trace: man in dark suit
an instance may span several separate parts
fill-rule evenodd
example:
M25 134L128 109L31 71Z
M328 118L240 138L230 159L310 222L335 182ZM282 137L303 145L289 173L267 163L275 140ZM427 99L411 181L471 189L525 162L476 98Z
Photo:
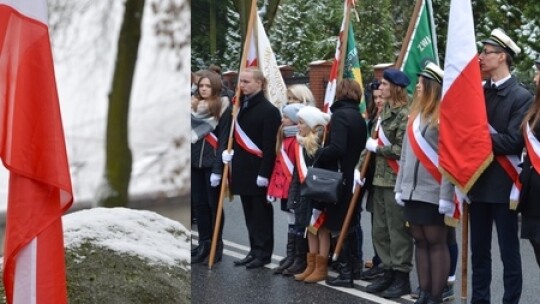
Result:
M281 116L279 110L267 100L264 94L264 89L266 81L262 72L256 69L250 68L240 73L239 85L243 94L235 127L234 142L234 156L231 163L232 172L230 188L233 194L240 195L249 237L250 251L246 257L233 263L237 266L245 265L249 269L262 267L270 262L273 249L273 207L266 199L268 182L272 172L276 155L276 137L281 121ZM226 150L223 156L225 161L229 158Z
M471 201L470 210L470 226L472 261L472 288L473 292L471 303L490 303L490 286L492 277L491 252L491 241L493 222L497 229L499 247L504 269L503 279L504 283L503 303L518 303L522 292L522 271L518 233L518 221L515 206L511 203L510 194L515 181L510 175L509 168L501 166L508 157L519 159L523 150L524 142L520 128L521 123L532 100L532 95L510 74L513 58L521 52L520 48L502 31L498 29L492 31L491 36L483 41L484 47L479 56L481 71L488 77L484 85L487 115L490 126L493 152L495 158L479 178L468 194Z

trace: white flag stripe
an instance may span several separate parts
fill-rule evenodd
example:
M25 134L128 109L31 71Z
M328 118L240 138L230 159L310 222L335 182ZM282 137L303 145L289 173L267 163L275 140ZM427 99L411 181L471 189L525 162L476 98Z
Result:
M28 17L39 21L45 25L49 24L48 23L48 16L47 1L23 0L0 0L0 5L4 4L11 7L23 15Z
M474 36L474 30L466 31L467 35L448 35L445 57L444 76L442 95L442 101L446 93L463 70L477 54L476 45L476 39ZM471 13L472 9L470 1L466 0L453 0L450 9L450 13L448 29L448 33L463 33L463 28L474 29L474 24L473 17Z
M37 264L37 236L28 245L21 249L16 262L14 286L13 303L16 304L36 304L37 293L36 292Z
M421 134L420 125L420 115L417 115L414 121L413 122L413 133L416 140L418 144L422 150L434 165L436 167L438 167L439 160L438 159L438 154Z

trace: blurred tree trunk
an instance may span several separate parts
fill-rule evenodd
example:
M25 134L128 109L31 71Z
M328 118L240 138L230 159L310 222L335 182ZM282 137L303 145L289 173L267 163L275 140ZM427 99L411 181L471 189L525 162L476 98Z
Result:
M109 104L106 135L106 160L105 177L110 190L100 201L100 205L107 207L126 206L128 202L128 191L132 166L132 156L128 141L128 117L131 91L141 35L141 25L145 0L127 0L125 4L125 10L118 41L118 48L111 90L109 94Z

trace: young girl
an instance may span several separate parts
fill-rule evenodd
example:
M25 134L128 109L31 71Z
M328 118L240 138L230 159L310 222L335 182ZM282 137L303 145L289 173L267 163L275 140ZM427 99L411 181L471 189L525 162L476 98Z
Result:
M300 187L303 182L307 172L307 167L313 165L315 153L322 145L325 128L330 119L329 115L312 106L306 106L297 113L299 118L298 125L299 131L297 137L298 144L296 147L296 166L293 175L293 180L289 192L288 207L294 211L296 232L304 233L309 225L309 232L307 232L309 251L306 256L307 262L307 267L302 273L295 275L295 280L311 283L326 279L327 272L327 261L328 255L321 255L318 232L316 227L311 227L310 224L310 218L320 216L324 219L324 214L321 207L316 203L300 196ZM329 238L327 244L321 244L329 247Z
M305 259L306 250L307 245L301 234L297 235L294 230L294 215L287 207L287 201L289 189L295 164L295 154L296 136L298 132L298 121L297 112L305 105L296 103L285 106L282 111L282 124L278 132L276 144L276 159L273 171L269 182L267 198L269 202L274 202L277 198L281 199L281 210L286 212L288 220L288 229L286 251L286 257L279 262L279 266L273 270L275 274L279 274L283 273L286 275L295 274L304 270L306 264Z
M197 89L191 100L191 170L192 200L193 212L196 216L199 235L199 246L192 251L192 264L201 263L207 258L210 251L210 246L217 210L223 165L221 158L222 152L226 146L231 123L231 110L228 98L220 97L221 89L221 80L217 74L207 71L201 73L197 85ZM219 240L215 260L216 262L221 260L223 247L221 237L224 221L221 221Z

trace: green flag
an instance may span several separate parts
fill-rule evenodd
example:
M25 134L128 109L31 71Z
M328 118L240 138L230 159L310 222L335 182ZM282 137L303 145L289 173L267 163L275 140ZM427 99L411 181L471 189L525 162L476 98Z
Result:
M346 54L343 74L343 78L347 78L354 79L359 83L363 91L363 85L361 72L360 67L360 62L358 57L358 53L354 37L354 33L352 24L349 24L348 36L347 41ZM363 96L360 105L360 112L365 115L366 109L366 104Z
M435 62L438 66L439 64L436 38L431 0L423 0L421 6L417 20L411 20L411 22L415 22L415 25L405 53L401 69L410 79L410 83L407 89L408 93L412 95L415 89L417 81L417 74L424 68L428 61Z

